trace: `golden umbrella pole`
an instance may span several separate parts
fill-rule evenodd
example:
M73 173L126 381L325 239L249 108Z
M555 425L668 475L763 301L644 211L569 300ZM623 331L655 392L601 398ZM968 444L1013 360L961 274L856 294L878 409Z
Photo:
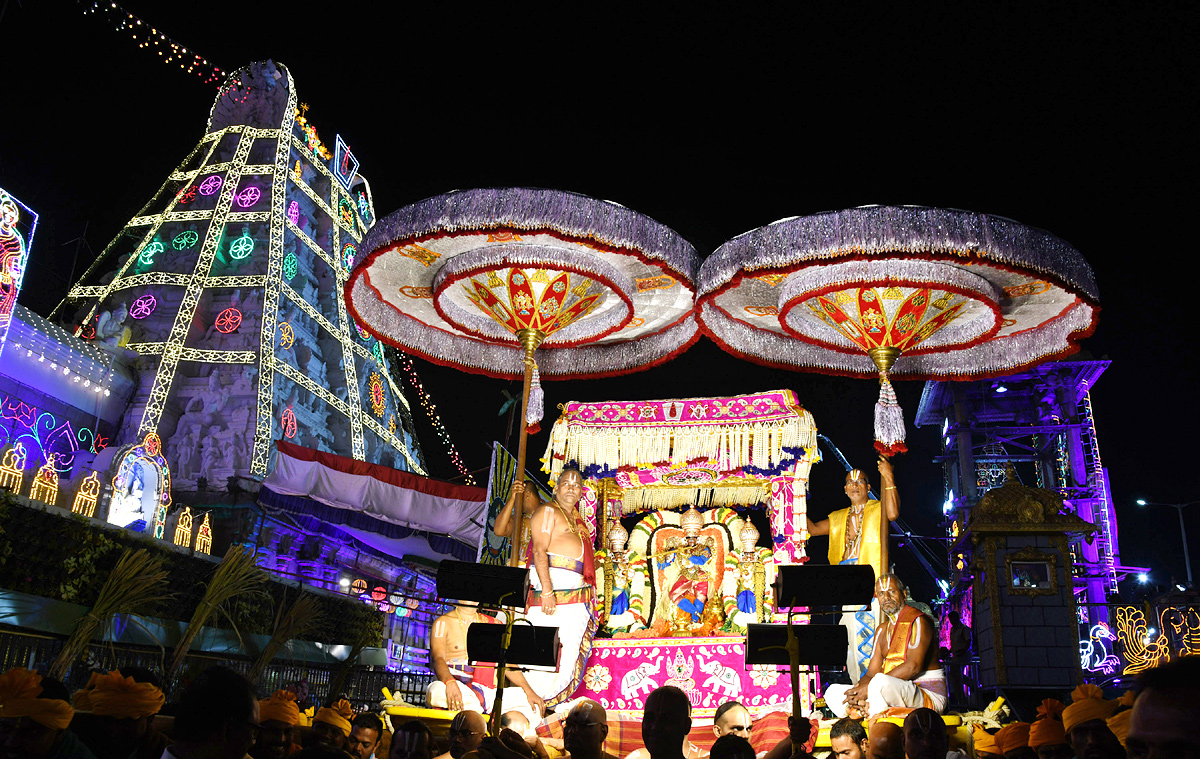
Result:
M519 440L516 471L516 478L524 478L527 449L527 427L526 420L534 368L534 353L547 335L540 330L531 328L517 330L516 334L524 350L524 377L522 397ZM523 497L521 503L514 503L513 510L514 525L511 542L512 549L509 562L509 566L520 566L524 553L523 539L524 535L523 514Z
M888 372L902 352L898 349L890 346L870 349L868 354L880 372L881 397L876 410L876 428L877 440L880 436L881 414L888 414L894 411L902 430L903 418L895 401L894 391L891 386ZM883 495L881 490L880 547L881 573L887 573L889 569L889 550L890 522L882 503ZM887 425L889 421L883 421L882 425ZM891 457L885 452L883 456ZM894 424L896 420L888 420ZM885 403L889 398L891 403Z

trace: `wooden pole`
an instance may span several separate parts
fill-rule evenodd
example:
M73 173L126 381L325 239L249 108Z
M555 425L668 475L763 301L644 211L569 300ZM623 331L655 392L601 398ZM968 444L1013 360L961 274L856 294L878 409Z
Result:
M519 421L519 439L516 472L515 478L524 479L527 450L527 438L526 419L534 367L533 356L535 351L545 337L545 333L532 329L522 329L516 333L524 349L524 377L521 401L521 415ZM522 565L524 556L523 538L524 534L523 515L524 501L523 497L513 506L513 531L510 543L512 547L508 566L518 567Z
M883 574L889 572L889 549L890 523L885 505L883 501L884 494L882 490L883 486L881 482L880 501L880 519L881 523L880 530L880 554L881 566L880 573Z

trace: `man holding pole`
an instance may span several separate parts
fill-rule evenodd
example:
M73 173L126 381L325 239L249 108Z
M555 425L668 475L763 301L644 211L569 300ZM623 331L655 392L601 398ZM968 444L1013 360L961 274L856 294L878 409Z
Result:
M870 499L870 486L866 473L856 468L846 474L844 490L850 501L849 507L835 511L826 519L819 522L807 522L810 535L829 535L828 559L831 565L848 564L870 564L877 579L887 571L887 536L890 522L898 518L900 502L891 463L881 455L877 465L881 478L882 491L881 500ZM872 642L878 610L877 604L862 609L843 607L842 624L849 629L851 644L847 664L848 673L853 681L862 678L872 653ZM885 512L888 520L881 520Z
M579 684L596 628L596 620L593 609L595 570L592 540L586 524L575 508L582 495L583 481L580 470L568 468L562 471L555 485L552 501L537 508L531 517L532 549L531 583L533 587L525 615L534 626L558 626L561 649L557 671L549 672L531 668L525 676L533 690L550 706L570 697Z

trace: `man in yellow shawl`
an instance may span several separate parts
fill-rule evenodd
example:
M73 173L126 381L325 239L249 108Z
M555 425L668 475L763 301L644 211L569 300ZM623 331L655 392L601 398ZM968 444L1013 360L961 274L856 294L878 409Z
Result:
M15 668L0 676L0 751L6 756L27 759L95 759L95 755L68 729L74 715L74 710L68 701L65 687L59 682L49 679L43 680L40 674L23 668Z
M891 462L880 456L877 466L881 479L882 492L880 500L870 499L870 484L865 472L856 468L846 474L844 490L850 501L849 507L832 512L827 519L816 522L808 521L808 530L811 535L829 535L828 561L831 565L848 564L868 564L873 567L876 580L887 572L887 568L881 566L881 518L885 512L889 523L898 518L900 503ZM851 644L847 663L848 675L856 682L865 672L873 651L873 636L878 616L877 604L867 608L845 607L842 622L849 630Z

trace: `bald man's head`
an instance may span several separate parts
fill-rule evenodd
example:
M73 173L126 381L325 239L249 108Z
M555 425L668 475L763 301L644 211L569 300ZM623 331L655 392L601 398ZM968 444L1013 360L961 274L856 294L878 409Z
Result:
M606 710L595 700L585 699L576 704L567 715L562 724L564 748L572 757L598 757L602 752L602 748L608 733Z
M466 754L478 748L486 734L486 722L481 713L465 710L460 712L452 719L448 732L448 736L450 741L449 750L452 759L460 759Z
M904 735L901 727L885 720L879 720L870 726L869 735L870 759L904 759Z
M903 729L905 756L909 759L944 759L948 749L948 740L944 721L934 710L926 708L917 708L905 718Z

